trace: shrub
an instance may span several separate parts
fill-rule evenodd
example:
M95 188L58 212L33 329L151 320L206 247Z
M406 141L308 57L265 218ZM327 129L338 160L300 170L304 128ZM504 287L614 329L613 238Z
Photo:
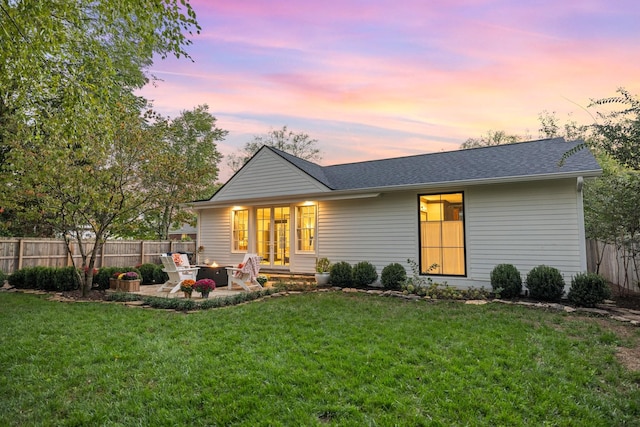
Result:
M382 284L385 289L399 290L404 282L405 282L407 277L405 268L401 264L397 263L393 263L384 267L381 274L381 280Z
M168 274L163 271L163 266L161 265L155 265L154 271L153 274L153 281L158 284L162 284L166 282L169 279Z
M0 286L4 285L4 281L7 279L8 275L6 275L1 269L0 271Z
M352 271L352 279L355 286L360 287L365 287L371 284L377 280L378 276L375 266L369 262L363 261L354 265Z
M34 266L32 267L27 267L23 270L25 270L25 288L30 289L37 289L38 281L38 276L42 267Z
M577 306L592 307L610 297L610 290L604 278L598 274L592 273L587 273L585 274L577 274L572 280L570 289L568 295L568 300Z
M141 284L145 285L154 283L154 273L156 268L156 264L146 263L139 266L138 268L140 272L142 278L141 280Z
M539 265L531 270L527 276L526 283L531 297L535 299L546 300L551 301L559 299L563 295L565 283L559 270L553 267L543 265Z
M330 283L336 286L349 286L353 283L352 272L352 268L350 264L344 261L341 261L336 263L331 266L330 275Z
M7 279L10 285L14 287L19 289L23 289L26 288L25 282L26 280L26 273L25 268L14 271L12 274L9 275L8 279Z
M522 290L522 279L520 273L514 265L510 264L500 264L495 266L490 274L490 278L493 291L501 296L501 297L510 298L516 297L520 295Z
M109 289L109 280L115 273L119 272L123 272L126 270L120 267L103 267L98 270L97 274L93 278L93 287L102 290Z
M55 290L60 291L67 291L76 290L80 288L80 280L75 268L72 266L68 266L70 267L57 268L54 273Z
M40 266L34 267L35 279L35 289L50 291L56 291L56 282L55 273L56 269L49 267Z

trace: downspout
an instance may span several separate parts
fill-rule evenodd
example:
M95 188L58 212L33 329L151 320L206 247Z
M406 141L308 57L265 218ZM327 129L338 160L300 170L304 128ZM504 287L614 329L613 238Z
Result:
M578 232L579 246L580 264L580 268L581 272L587 272L586 247L586 238L584 220L583 191L584 179L581 175L577 179L576 188L577 194Z

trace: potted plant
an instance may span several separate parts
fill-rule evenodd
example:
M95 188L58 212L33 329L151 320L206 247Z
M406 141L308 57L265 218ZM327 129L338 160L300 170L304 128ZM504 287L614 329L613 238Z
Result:
M112 275L109 279L109 288L112 290L116 290L118 289L119 277L122 273L119 271L112 274Z
M119 290L126 292L138 292L140 289L140 276L135 271L130 271L125 273L121 273L118 277L118 282L117 286Z
M197 291L197 292L201 293L202 298L208 298L210 292L215 290L216 286L214 280L207 278L197 280L193 286L193 290Z
M256 279L258 283L262 286L264 286L268 280L268 277L265 275L258 275Z
M316 260L316 271L315 278L317 285L327 285L329 281L330 271L331 264L328 258L323 257Z
M194 280L190 279L186 279L180 282L180 290L183 291L185 298L191 298L192 292L193 292L193 288L196 282Z

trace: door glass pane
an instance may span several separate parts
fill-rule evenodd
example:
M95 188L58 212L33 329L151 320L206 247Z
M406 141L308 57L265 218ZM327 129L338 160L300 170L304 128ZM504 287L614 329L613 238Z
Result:
M282 266L289 265L289 244L290 240L289 217L289 207L278 207L274 208L274 234L273 266Z
M270 240L271 208L260 208L256 210L257 222L257 234L256 239L257 249L257 253L261 258L261 264L270 264L269 244Z

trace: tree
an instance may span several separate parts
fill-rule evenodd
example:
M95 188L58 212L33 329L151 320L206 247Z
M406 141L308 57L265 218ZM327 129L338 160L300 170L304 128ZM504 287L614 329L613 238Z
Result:
M506 144L521 142L523 137L516 135L510 135L503 131L497 131L489 130L486 135L476 138L469 138L459 147L462 149L468 149L488 146L492 146Z
M143 237L159 239L167 239L169 230L172 225L195 222L195 214L180 205L196 200L210 197L217 188L218 166L221 156L214 141L222 141L229 132L216 127L216 118L208 112L208 106L205 104L188 111L184 111L175 119L156 117L152 129L160 146L158 156L154 161L155 174L149 177L148 187L157 188L160 195L156 200L154 208L149 211L123 235L130 237Z
M83 294L90 288L95 260L107 236L116 232L144 212L157 189L144 187L145 176L151 172L156 147L139 113L145 101L135 96L132 91L143 86L148 80L145 70L151 65L154 54L185 56L192 29L199 30L194 11L186 0L108 0L88 2L72 0L41 1L37 0L0 0L0 153L3 161L0 165L0 205L27 222L38 221L49 224L56 233L64 237L70 252L73 238L79 244L81 279ZM82 237L87 226L95 234L95 244L88 244Z
M601 106L621 105L622 108L614 111L597 113L598 120L592 125L595 136L592 144L596 149L601 150L609 155L622 165L640 172L640 99L622 88L618 88L619 97L617 96L593 100L590 106Z
M626 272L632 267L637 275L640 274L640 209L640 172L622 168L613 160L600 156L604 171L603 176L585 185L584 209L585 215L585 232L587 238L596 240L615 247L618 252L623 254L623 269L619 273L621 290L629 290L633 284ZM598 258L598 268L604 250Z
M563 137L567 140L571 141L579 139L586 139L588 136L588 126L580 125L574 120L570 118L570 119L562 125L556 115L556 112L549 112L545 110L537 116L540 122L539 135L543 138L550 138Z
M310 161L320 161L322 158L320 150L315 145L319 142L315 139L311 139L309 135L304 133L295 133L287 129L287 125L278 130L272 130L265 135L255 135L252 141L246 143L242 150L238 153L229 155L227 161L228 166L234 171L237 171L264 145L276 148L300 158Z

